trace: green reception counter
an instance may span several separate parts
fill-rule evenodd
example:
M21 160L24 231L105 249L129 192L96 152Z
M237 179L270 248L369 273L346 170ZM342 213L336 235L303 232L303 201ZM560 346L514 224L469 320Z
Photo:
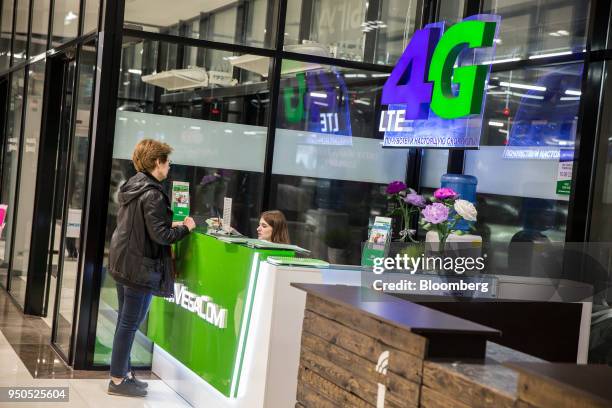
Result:
M154 341L153 372L163 380L193 406L220 407L252 407L289 406L295 399L301 330L305 298L304 293L290 286L290 282L321 283L321 274L318 269L276 267L264 261L270 256L294 256L294 252L286 250L253 248L243 245L224 242L214 237L195 232L176 245L176 268L179 273L175 286L175 298L154 298L150 309L148 335ZM294 364L295 375L286 374Z

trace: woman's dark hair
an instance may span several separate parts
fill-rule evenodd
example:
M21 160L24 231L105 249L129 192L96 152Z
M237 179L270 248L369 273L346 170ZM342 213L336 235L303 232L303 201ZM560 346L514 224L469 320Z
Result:
M266 211L261 214L261 218L263 218L266 223L272 227L272 231L271 242L276 243L289 244L290 242L287 223L286 219L284 215L281 211L275 210Z

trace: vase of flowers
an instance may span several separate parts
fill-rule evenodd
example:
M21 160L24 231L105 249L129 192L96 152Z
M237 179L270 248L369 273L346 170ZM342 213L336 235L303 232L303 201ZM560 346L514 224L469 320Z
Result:
M399 217L400 223L400 229L399 234L401 243L409 240L414 243L418 242L413 237L415 231L409 229L410 220L412 216L419 213L419 210L426 206L426 199L421 195L417 194L415 190L408 188L404 182L400 181L393 181L386 188L387 199L393 203L394 209L387 215L394 217Z
M446 242L451 234L463 235L464 231L457 228L457 224L463 220L470 222L470 228L474 229L473 224L477 219L477 211L474 205L470 201L459 199L459 194L450 188L440 188L435 191L430 204L424 206L421 212L421 216L420 224L425 230L436 232L439 240L438 251L444 255L446 247Z

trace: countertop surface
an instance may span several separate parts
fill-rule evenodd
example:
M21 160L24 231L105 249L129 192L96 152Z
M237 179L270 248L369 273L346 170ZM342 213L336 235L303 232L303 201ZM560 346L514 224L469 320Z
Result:
M504 363L513 362L541 363L545 361L533 356L509 348L490 341L488 341L486 348L486 357L484 362L459 361L439 361L431 360L426 362L426 366L437 369L441 369L453 374L463 377L473 384L487 388L504 395L511 399L517 398L517 390L518 372L513 369L507 367Z
M567 388L571 388L575 391L609 404L612 406L612 367L605 365L598 365L594 364L584 365L579 365L568 363L524 362L509 362L504 365L523 374L541 379L555 384L560 387Z
M482 325L422 306L412 302L372 290L354 286L336 285L291 284L295 287L333 303L339 304L353 308L385 322L411 331L415 333L443 333L466 334L489 338L495 338L501 335L501 331Z

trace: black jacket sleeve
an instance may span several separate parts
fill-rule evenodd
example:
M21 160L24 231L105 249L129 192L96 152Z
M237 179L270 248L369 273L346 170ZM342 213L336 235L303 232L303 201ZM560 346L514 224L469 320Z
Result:
M161 245L170 245L182 239L189 233L189 229L185 226L180 226L173 229L171 217L168 216L167 205L161 192L155 190L151 190L142 196L143 213L147 231L152 240Z

